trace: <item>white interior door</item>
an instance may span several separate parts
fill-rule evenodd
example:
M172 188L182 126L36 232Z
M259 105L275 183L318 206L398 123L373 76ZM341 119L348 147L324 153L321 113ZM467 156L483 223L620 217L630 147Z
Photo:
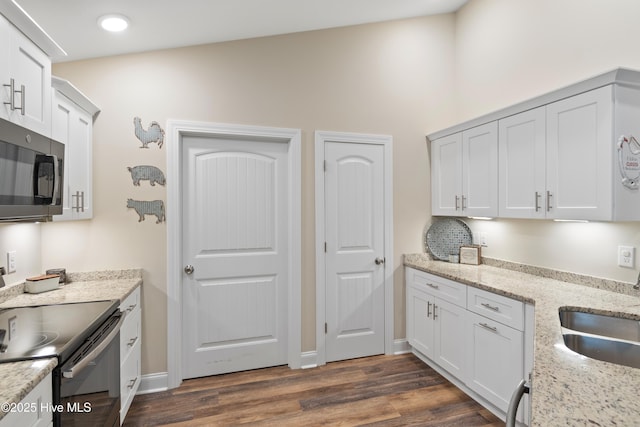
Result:
M183 379L277 365L287 364L288 285L289 236L288 143L237 137L187 135L182 138L182 240L182 258L186 267L182 282Z
M333 361L385 353L385 269L384 146L375 144L335 142L325 142L325 230L326 252L325 261L326 277L325 344L327 361Z

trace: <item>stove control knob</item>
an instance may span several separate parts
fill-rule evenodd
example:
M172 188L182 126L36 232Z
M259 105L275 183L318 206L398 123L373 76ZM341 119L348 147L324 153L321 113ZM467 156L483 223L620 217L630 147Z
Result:
M192 265L188 265L184 267L184 272L188 275L189 275L193 274L194 270L194 267Z

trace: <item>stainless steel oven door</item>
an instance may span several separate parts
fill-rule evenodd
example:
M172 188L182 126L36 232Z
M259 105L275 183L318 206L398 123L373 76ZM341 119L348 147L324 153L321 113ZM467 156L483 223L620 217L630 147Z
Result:
M54 407L59 404L60 411L54 413L54 426L115 426L120 427L120 346L119 331L124 318L124 313L118 312L103 324L83 345L71 358L56 369L58 374L54 376Z

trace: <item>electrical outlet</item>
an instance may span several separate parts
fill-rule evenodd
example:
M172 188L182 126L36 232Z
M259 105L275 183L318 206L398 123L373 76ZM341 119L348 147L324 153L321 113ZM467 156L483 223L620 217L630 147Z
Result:
M12 316L8 321L8 340L11 341L15 339L16 339L17 333L17 316Z
M618 266L628 268L634 268L635 260L635 247L631 246L618 246Z
M13 273L16 272L16 251L11 251L7 252L7 274Z
M478 236L478 244L484 247L487 247L488 245L488 233L486 232L480 232Z

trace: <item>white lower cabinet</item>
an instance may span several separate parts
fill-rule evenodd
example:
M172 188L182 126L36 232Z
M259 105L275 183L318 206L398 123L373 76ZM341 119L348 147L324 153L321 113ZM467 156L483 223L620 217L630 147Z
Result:
M467 379L466 384L472 389L503 411L507 412L509 401L519 382L523 377L523 332L512 328L474 313L469 313L467 329Z
M525 329L533 327L533 309L522 302L407 267L405 271L407 299L407 339L417 355L497 415L504 419L512 393L521 379L527 378L532 366L532 348L533 334ZM528 405L522 405L516 420L526 424Z
M140 286L120 304L120 310L127 313L120 332L120 372L121 402L120 419L122 425L134 397L139 387L141 378L141 313Z
M15 407L10 407L11 411L6 414L0 421L0 427L45 427L52 426L53 422L53 412L46 408L51 408L53 404L52 391L52 375L48 374L42 381L31 390L23 400L15 405Z
M411 274L411 283L407 288L407 334L410 344L426 356L438 363L440 366L459 378L465 378L465 341L459 338L464 335L466 323L465 317L466 311L464 306L465 300L463 296L465 286L445 279L431 277L421 272L413 270ZM451 302L451 300L462 303L462 306Z

